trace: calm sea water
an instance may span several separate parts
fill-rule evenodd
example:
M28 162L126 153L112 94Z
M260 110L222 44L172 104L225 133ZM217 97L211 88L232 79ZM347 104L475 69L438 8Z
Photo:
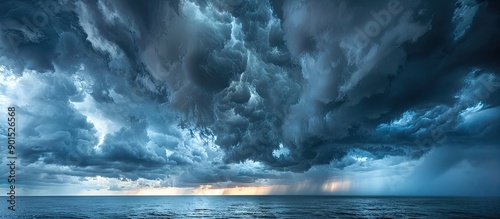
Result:
M120 197L17 197L16 210L15 214L9 211L5 202L1 212L0 218L357 218L500 218L500 198L469 198L447 197L343 197L321 196L176 196L172 197L142 196L122 196Z

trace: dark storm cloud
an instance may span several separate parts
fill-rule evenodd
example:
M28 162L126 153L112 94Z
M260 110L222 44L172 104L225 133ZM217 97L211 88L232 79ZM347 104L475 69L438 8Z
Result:
M288 122L289 137L285 134L285 143L289 139L296 149L314 153L315 147L320 148L329 142L344 142L376 153L386 145L402 153L421 148L415 143L411 131L402 135L409 140L400 142L394 139L378 142L376 138L384 137L385 133L373 133L374 126L395 120L408 110L421 110L425 113L429 106L438 106L446 109L449 104L453 105L455 97L465 85L466 76L476 68L489 69L495 63L483 61L494 55L489 48L498 46L490 36L498 35L498 28L487 25L478 25L488 21L474 21L466 36L458 42L454 42L452 33L454 26L452 19L455 8L455 2L444 2L434 3L424 2L417 4L411 2L401 1L401 12L393 17L377 36L370 38L370 42L365 48L352 50L346 37L356 40L355 30L351 27L362 27L377 19L370 16L354 16L346 11L364 10L366 15L383 10L389 11L384 4L359 7L363 3L349 1L324 3L316 2L308 3L291 1L284 5L285 19L284 26L290 50L297 55L305 58L309 53L320 58L303 59L312 71L319 71L317 75L309 74L309 80L314 82L301 98L309 104L297 104L291 108L291 115L297 115ZM454 130L460 121L459 111L466 109L466 105L454 109L458 112L441 115L440 119L432 118L427 122L435 125L451 121L457 123L439 127L445 133ZM490 14L493 9L485 3L478 5L478 14ZM484 32L483 36L489 36L479 42L472 31ZM497 76L492 75L487 81L492 84L498 84ZM413 123L425 122L425 117L417 115ZM474 51L479 57L469 58L466 51ZM489 102L489 98L481 101L496 105L496 101ZM471 77L482 77L483 71ZM307 65L303 65L302 72L307 71ZM433 136L426 132L423 136ZM438 128L432 126L429 131ZM290 15L287 20L287 9ZM322 9L329 12L321 13ZM461 61L468 57L466 62Z
M163 147L173 149L180 135L177 130L170 128L174 116L170 113L162 113L158 106L167 101L167 92L163 84L141 71L141 64L131 60L137 60L135 48L130 44L122 44L108 33L99 32L99 28L105 29L113 25L105 22L102 13L92 10L100 7L95 3L71 3L60 5L56 2L21 2L17 4L10 2L4 2L2 24L2 64L11 69L21 78L7 95L10 99L8 104L19 106L19 116L24 118L19 151L22 162L33 163L40 161L44 163L73 167L75 175L92 176L99 175L113 177L125 176L132 179L139 177L150 178L160 178L169 171L160 168L168 164ZM92 108L106 118L119 126L128 126L106 136L98 152L95 147L99 143L96 127L72 104L87 103L87 99L93 100ZM167 142L148 138L147 129L158 132L157 137L167 138ZM134 33L120 32L127 42L133 41ZM35 70L40 73L22 73L24 70ZM86 174L78 173L80 168L85 169ZM37 19L43 19L48 22L37 23ZM100 25L93 27L89 22Z
M126 176L132 179L139 177L156 178L169 171L159 169L168 164L163 147L170 147L166 141L177 141L173 136L158 134L150 140L146 132L145 121L139 122L135 120L130 123L129 128L123 128L106 136L98 152L95 148L99 141L96 128L85 116L72 106L70 102L81 103L83 93L77 88L71 80L58 73L38 74L25 73L13 90L24 90L22 93L10 93L9 97L17 101L18 109L18 133L22 133L19 137L17 152L21 162L43 168L40 164L51 165L70 166L74 169L71 175L86 176L100 175L113 177ZM21 173L27 174L21 166ZM155 129L151 121L151 130ZM153 118L161 121L161 117ZM175 131L169 131L175 136ZM144 143L150 143L147 148ZM170 132L165 130L164 134ZM158 139L162 137L167 140Z
M390 1L175 1L167 2L103 1L30 3L24 2L0 2L2 35L0 60L18 75L27 69L54 76L28 76L54 87L33 87L41 93L28 96L39 101L35 106L48 108L39 112L27 111L33 118L23 133L30 140L23 151L23 160L32 163L42 160L46 164L69 165L88 169L89 175L101 172L110 177L147 178L163 178L161 173L174 175L187 185L228 181L244 183L279 175L279 171L303 172L316 165L334 163L339 169L354 164L354 154L376 160L391 156L417 158L442 144L498 146L499 68L500 46L498 42L500 17L498 3L491 1ZM225 165L239 164L250 160L265 163L261 172L236 171ZM41 19L44 14L48 22L26 25L23 20ZM71 150L78 154L80 161L65 161ZM91 121L97 114L102 117L103 129ZM277 150L287 151L279 156L274 155ZM99 113L91 112L85 108L95 108ZM100 132L106 132L103 138L97 137Z

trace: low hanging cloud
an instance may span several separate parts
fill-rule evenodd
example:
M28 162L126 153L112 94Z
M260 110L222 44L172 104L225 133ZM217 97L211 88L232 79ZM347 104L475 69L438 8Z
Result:
M249 183L265 179L277 179L291 173L311 172L318 166L333 165L339 172L361 160L379 161L391 157L402 162L414 161L443 144L471 150L475 147L498 147L500 90L499 65L499 4L493 1L443 1L435 2L398 0L380 1L205 1L188 0L163 2L98 1L70 2L59 1L33 2L7 1L0 3L0 59L2 67L2 105L18 106L21 120L19 151L22 162L34 165L55 165L75 168L66 175L93 176L158 179L184 186L224 182ZM254 162L263 165L259 171L243 171L245 165Z

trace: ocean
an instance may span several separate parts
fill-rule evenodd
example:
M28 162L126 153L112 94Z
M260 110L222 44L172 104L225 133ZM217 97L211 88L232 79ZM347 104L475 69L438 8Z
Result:
M70 197L16 197L16 211L12 212L6 208L9 203L4 203L0 218L151 218L500 218L500 197L384 197L318 196L90 196Z

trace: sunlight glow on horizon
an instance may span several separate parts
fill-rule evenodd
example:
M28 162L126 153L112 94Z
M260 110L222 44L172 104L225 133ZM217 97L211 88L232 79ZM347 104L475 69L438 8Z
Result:
M165 196L186 195L198 195L202 196L206 195L210 196L215 195L227 195L229 196L234 195L238 196L243 195L276 195L299 194L310 192L315 192L314 187L308 182L304 182L296 185L274 185L252 186L240 186L224 188L215 188L211 185L201 185L197 187L185 188L172 187L162 188L143 188L129 192L128 195L156 195L160 196L165 195ZM321 185L321 192L325 194L332 194L335 192L345 192L349 190L351 183L350 181L334 180L329 180Z
M211 185L201 185L197 187L181 188L176 187L158 188L145 188L132 191L127 194L130 195L145 195L149 196L150 195L166 196L187 195L211 196L224 195L270 195L274 192L282 191L283 192L285 191L287 186L282 185L262 186L239 186L228 188L215 188Z

